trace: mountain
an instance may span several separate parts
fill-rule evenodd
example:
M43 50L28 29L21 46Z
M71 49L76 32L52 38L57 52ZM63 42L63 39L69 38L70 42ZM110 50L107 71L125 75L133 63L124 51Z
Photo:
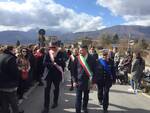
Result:
M102 30L101 29L101 33L105 33L112 34L117 33L120 37L124 38L122 37L129 37L129 33L131 37L134 38L147 38L148 39L149 38L150 40L150 26L146 27L147 26L137 26L133 25L135 26L131 26L127 25L129 26L125 25L117 25L119 26L109 27L111 28L106 28Z
M107 28L101 30L85 32L71 33L63 33L59 31L54 31L48 30L46 31L46 35L48 36L53 35L51 36L55 36L59 37L57 38L66 42L67 41L71 41L78 38L83 37L89 37L95 39L106 33L110 35L114 35L116 33L118 34L120 38L125 38L129 37L129 33L132 39L133 38L141 38L150 39L150 26L147 27L143 26L137 26L117 25L119 26L115 26ZM38 33L38 29L33 29L31 30L26 32L22 31L1 31L0 34L0 43L9 44L11 43L15 44L17 40L20 40L21 43L36 43L37 41Z
M13 44L11 43L15 44L18 39L21 43L32 43L36 40L34 39L36 35L34 32L34 30L33 32L32 30L27 32L21 31L4 31L0 32L0 42L3 44Z
M150 39L150 26L147 27L143 26L133 26L121 25L117 25L119 26L115 26L107 28L100 30L95 31L85 32L71 33L62 35L63 38L72 39L78 38L81 37L87 37L94 38L94 39L99 37L103 35L104 34L108 34L112 36L117 33L120 38L128 38L130 34L131 38L141 38Z

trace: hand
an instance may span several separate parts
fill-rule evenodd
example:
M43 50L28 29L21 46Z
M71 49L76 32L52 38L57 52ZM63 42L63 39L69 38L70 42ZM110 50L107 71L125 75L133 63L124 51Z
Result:
M52 63L55 65L58 63L54 62Z
M78 87L79 84L75 82L73 85L74 87Z

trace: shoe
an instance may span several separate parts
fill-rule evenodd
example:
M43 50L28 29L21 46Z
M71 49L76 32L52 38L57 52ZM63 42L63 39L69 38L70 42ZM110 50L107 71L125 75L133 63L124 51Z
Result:
M138 91L136 90L134 90L134 94L137 95L138 93Z
M131 88L127 90L130 92L134 92L135 91Z
M24 113L24 110L20 110L19 113Z
M49 111L50 110L46 108L40 113L48 113Z
M75 89L72 87L68 90L73 91Z
M59 104L55 103L50 107L53 109L57 107L58 105Z
M41 82L37 85L40 86L44 86L43 82Z
M103 105L103 101L99 101L99 104L102 105Z
M19 106L23 101L23 99L19 99L18 104Z
M25 99L28 99L28 96L24 95L23 98L23 99L27 100Z
M87 108L83 108L83 112L86 113L88 113L88 109Z
M108 111L109 110L105 109L104 108L103 113L108 113Z
M81 110L76 110L76 113L81 113Z

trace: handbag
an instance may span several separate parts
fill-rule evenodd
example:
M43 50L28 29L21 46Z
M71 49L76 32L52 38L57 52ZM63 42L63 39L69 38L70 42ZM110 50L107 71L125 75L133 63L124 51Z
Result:
M21 75L23 80L27 80L28 78L28 74L29 74L27 70L23 69L22 72L22 74Z

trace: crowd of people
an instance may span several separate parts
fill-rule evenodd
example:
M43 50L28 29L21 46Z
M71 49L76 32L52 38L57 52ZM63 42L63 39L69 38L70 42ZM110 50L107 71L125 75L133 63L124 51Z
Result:
M0 49L0 106L2 113L8 113L12 110L13 113L23 113L24 111L19 109L18 104L20 100L27 98L24 94L34 83L38 83L39 87L44 85L43 80L45 80L44 101L44 105L42 113L49 113L50 99L51 95L50 93L52 84L54 85L54 89L53 93L54 95L53 99L53 103L51 107L53 109L58 106L60 84L65 75L64 76L64 72L67 67L70 72L71 78L71 83L70 91L76 89L76 101L75 105L76 113L81 113L81 108L83 109L84 113L88 113L88 106L89 94L91 89L97 87L97 95L99 103L103 108L104 113L108 113L109 99L109 93L111 86L117 82L124 84L128 84L130 83L132 87L135 94L137 94L138 89L141 85L142 76L145 66L145 62L141 55L139 50L133 53L131 51L127 51L124 57L120 57L119 51L116 46L113 50L109 49L101 49L92 47L90 48L86 45L82 45L79 47L69 48L59 47L57 41L51 43L45 47L37 45L23 46L16 47L12 46L2 46ZM128 73L131 73L131 76L129 80ZM65 63L68 62L68 65Z

